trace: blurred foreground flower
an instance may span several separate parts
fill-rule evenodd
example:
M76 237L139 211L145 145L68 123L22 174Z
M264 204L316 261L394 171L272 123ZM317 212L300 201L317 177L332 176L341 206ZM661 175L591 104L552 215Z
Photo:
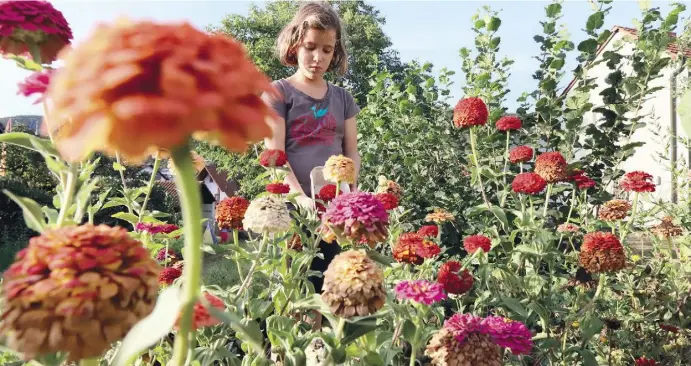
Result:
M608 232L594 232L585 235L583 241L579 258L580 263L589 273L612 272L623 269L625 266L626 259L623 247L615 235Z
M73 361L85 358L97 357L109 348L112 343L124 337L133 325L152 311L158 294L158 274L161 269L140 242L129 237L127 230L117 227L84 225L48 230L30 240L28 247L17 254L17 259L4 274L3 295L2 333L6 335L9 347L23 354L25 360L56 352L69 352L69 359Z
M409 300L426 305L431 305L446 298L442 284L432 282L425 280L414 280L412 281L400 281L395 287L396 296L400 299Z
M454 109L453 120L454 125L458 128L462 128L482 125L486 124L489 116L489 112L487 107L483 100L478 97L467 97L458 101Z
M349 184L355 184L355 165L353 160L342 155L333 155L328 158L324 165L323 171L324 179L333 183L337 183L345 182Z
M252 201L246 211L245 216L242 222L244 228L254 231L256 233L281 233L290 230L292 222L287 207L281 199L270 196L258 198Z
M470 291L474 282L474 278L467 269L461 270L462 267L461 263L452 260L445 263L440 267L437 277L437 281L442 284L446 292L453 294L460 295Z
M250 204L248 200L239 196L234 196L223 199L219 202L216 208L216 222L220 230L238 230L242 229L242 220L244 219L246 211Z
M598 217L604 221L615 221L622 220L627 217L628 214L632 207L630 203L625 200L618 200L611 200L605 203L601 209L600 209Z
M620 182L620 186L624 191L641 193L646 192L655 192L655 184L652 183L653 176L647 173L640 171L631 171L633 172L626 173Z
M0 1L0 54L5 53L19 55L30 53L35 62L50 64L55 61L60 50L69 45L73 37L72 32L68 23L61 12L55 9L50 2L41 0L27 1L9 0L11 1ZM40 56L40 60L35 59Z
M206 166L206 160L200 155L194 151L190 151L195 169L197 173L201 172ZM172 175L176 175L175 167L172 159L168 159L167 166L168 170ZM159 150L164 152L164 154L169 154L169 150Z
M329 265L324 274L324 280L322 298L334 314L341 317L348 318L355 316L365 316L375 313L385 304L386 298L383 271L363 251L350 250L336 256Z
M233 152L245 152L249 142L258 141L272 134L266 118L276 116L272 109L260 99L261 92L274 92L267 77L261 73L249 58L242 44L225 35L209 34L196 29L188 23L168 24L121 19L113 24L98 26L88 38L65 57L65 65L54 75L48 94L53 103L50 120L58 121L69 120L61 129L56 139L58 148L65 158L72 161L83 159L94 151L102 151L112 155L116 151L135 163L159 149L172 149L182 145L191 137L216 143Z
M369 246L373 248L376 244L385 240L388 234L387 228L389 223L389 218L384 206L373 194L365 192L350 192L340 195L333 199L323 216L323 222L329 224L338 235L342 235L355 242L360 241L364 235Z
M548 183L554 183L565 180L567 177L567 163L566 161L560 152L546 152L541 154L536 158L534 171Z
M49 86L51 77L54 71L53 69L46 69L41 71L37 71L28 76L25 80L17 84L18 88L18 95L21 95L25 97L29 97L35 94L39 96L33 104L37 104L44 101L44 96Z
M193 312L192 329L196 330L203 327L208 327L220 324L222 321L212 316L204 305L199 301L194 305ZM219 298L208 292L203 292L202 295L209 305L221 311L225 311L226 309L225 303ZM179 329L180 315L176 321L175 330Z

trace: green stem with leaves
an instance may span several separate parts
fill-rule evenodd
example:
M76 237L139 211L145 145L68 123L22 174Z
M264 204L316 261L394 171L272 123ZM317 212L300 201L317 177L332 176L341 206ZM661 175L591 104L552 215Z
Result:
M182 314L180 324L180 329L175 339L172 365L177 366L185 365L190 346L189 338L191 332L193 309L200 291L202 266L202 252L201 248L202 238L201 214L202 206L201 195L196 177L196 172L188 144L172 150L172 160L177 173L175 178L177 187L182 194L181 206L184 226L184 240L185 274L183 285Z
M629 231L632 224L633 224L636 217L638 205L639 198L639 194L637 191L634 196L634 200L633 204L631 217L628 223L624 225L624 227L620 234L620 241L623 243ZM643 255L643 248L641 254Z
M61 208L58 216L56 224L58 227L62 226L72 203L73 197L75 193L77 180L78 178L77 166L73 164L70 164L67 174L66 181L61 204Z
M476 168L476 174L481 194L484 202L488 208L491 208L491 205L489 201L486 196L482 179L481 169L479 164L478 159L476 148L475 126L470 128L470 139L472 154L472 159L474 164Z
M545 202L543 210L543 218L546 218L549 206L549 202L553 186L552 182L547 185L547 190L545 198Z
M243 282L240 288L235 296L235 300L248 288L252 281L253 275L260 261L264 251L267 245L269 238L268 232L265 231L262 236L262 240L260 245L258 251L257 255L253 261L251 266L248 271L248 273Z
M119 165L117 170L118 170L121 180L123 188L123 191L124 197L127 202L128 212L132 215L133 211L131 203L129 199L128 190L124 173L124 167L121 160L119 153L115 153L116 160L118 164Z
M144 200L138 216L138 222L141 222L153 189L153 186L156 180L156 176L158 172L160 165L161 161L159 152L156 152L155 158L150 179L148 183L145 198Z

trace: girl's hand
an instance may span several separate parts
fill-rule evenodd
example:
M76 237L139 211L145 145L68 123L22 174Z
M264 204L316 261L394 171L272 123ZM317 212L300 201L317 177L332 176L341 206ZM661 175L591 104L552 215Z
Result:
M313 210L315 209L314 205L314 201L309 197L303 194L304 195L300 195L295 198L297 204L301 207L305 209Z

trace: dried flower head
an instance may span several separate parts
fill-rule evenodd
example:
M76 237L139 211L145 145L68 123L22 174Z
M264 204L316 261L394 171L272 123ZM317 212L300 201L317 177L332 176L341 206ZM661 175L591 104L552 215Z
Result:
M383 204L384 207L387 211L392 210L398 207L399 203L398 199L394 194L388 193L378 193L374 196Z
M380 193L389 193L394 195L398 198L399 202L403 196L403 192L399 184L392 180L390 180L383 176L378 176L378 184L375 193L379 194Z
M159 149L172 149L182 145L191 137L219 144L230 151L245 152L249 143L262 140L272 134L266 118L275 117L275 111L260 98L263 92L275 93L269 80L252 62L242 44L228 36L203 32L186 23L176 24L163 24L147 21L131 21L121 19L113 24L98 26L91 36L65 56L65 64L53 77L48 94L53 103L50 120L70 120L62 126L56 139L58 148L67 160L80 160L96 149L112 155L115 151L132 161L140 161Z
M407 263L417 265L424 263L424 259L428 257L427 252L427 248L424 242L424 238L417 233L403 233L398 237L397 241L392 250L392 255L395 260L401 263Z
M260 154L259 159L260 164L264 167L282 167L286 165L288 161L285 151L277 149L266 149Z
M316 230L319 235L321 235L322 240L330 244L337 240L337 237L335 233L331 229L326 221L323 221Z
M182 276L182 270L178 268L174 267L169 267L163 269L159 274L158 281L161 286L167 286L172 284L178 278Z
M324 278L322 298L334 314L341 317L348 318L355 316L364 316L372 314L379 310L385 303L386 295L383 272L363 251L350 250L337 255L332 261L324 273Z
M287 246L288 248L299 252L303 250L303 246L300 235L298 233L294 233L290 240L289 241Z
M485 103L479 97L467 97L458 101L454 109L453 118L453 122L456 127L461 128L484 125L486 124L489 116L489 112Z
M250 204L248 200L242 197L236 196L223 199L216 205L216 222L220 230L229 229L233 229L237 230L242 229L242 220L244 219L246 211Z
M502 131L518 130L522 127L522 123L521 119L515 116L504 116L499 119L496 123L497 130Z
M539 175L535 173L528 172L526 173L521 173L517 174L511 184L512 188L514 192L523 194L534 195L541 193L545 189L547 182Z
M474 253L479 249L486 253L490 251L491 247L491 240L487 237L483 235L474 235L466 237L463 241L465 250L470 254Z
M421 226L417 233L423 237L430 238L434 238L438 237L439 229L437 225L424 225L422 226Z
M88 224L47 230L30 240L28 247L18 253L15 261L4 274L3 293L2 333L6 335L7 345L29 359L42 355L58 352L68 352L70 361L100 356L111 344L125 336L132 326L152 311L157 297L159 288L157 278L161 269L140 242L129 237L127 230L118 227L98 226Z
M389 217L383 205L373 194L365 192L348 192L340 195L332 200L322 218L322 221L329 224L336 233L357 242L364 236L367 240L370 247L374 247L378 243L384 241L388 235L388 231Z
M546 152L541 154L536 158L534 171L543 178L547 183L553 183L565 180L567 178L568 170L567 162L566 161L560 152Z
M625 266L626 259L623 247L615 235L608 232L593 232L585 235L581 249L579 260L580 264L590 273L611 272L622 270Z
M599 219L606 221L614 221L621 220L627 217L629 211L632 207L628 201L624 200L617 199L615 200L611 200L605 203L599 212Z
M647 173L640 171L631 171L633 172L626 173L620 182L620 186L624 191L641 193L646 192L655 192L656 188L654 183L652 183L653 176Z
M425 350L425 355L431 359L431 365L438 366L499 366L503 365L502 355L500 347L493 343L487 334L470 334L463 343L457 341L454 336L453 332L446 328L442 328L434 334Z
M532 159L534 154L533 149L529 146L517 146L510 150L509 155L509 159L511 163L518 163L527 162Z
M196 330L204 327L208 327L220 324L222 321L212 316L208 310L201 301L197 301L194 306L193 311L192 329ZM224 301L209 292L203 292L202 295L209 305L221 311L225 311L226 307ZM175 325L175 330L179 329L180 315L179 315Z
M454 221L455 219L454 215L443 209L439 208L435 208L433 212L428 214L425 218L425 221L430 222L434 222L440 224L449 221Z
M355 184L355 165L353 160L342 155L333 155L326 160L323 170L324 179L330 182L337 183L345 182L351 184Z
M37 104L43 102L44 96L50 83L51 77L54 71L53 69L46 69L41 71L37 71L28 76L24 81L17 84L18 88L18 95L21 95L25 97L29 97L35 94L39 96L33 104Z
M446 298L446 295L441 284L432 282L425 280L412 280L408 281L400 281L395 287L396 297L403 300L411 300L415 302L427 305L431 305Z
M676 237L682 235L683 231L682 227L675 225L671 216L666 216L660 221L662 222L650 230L655 234L661 239L667 239L671 237Z
M470 291L473 285L474 281L473 277L467 269L461 270L462 266L461 263L452 260L445 263L440 267L437 277L438 282L443 285L445 291L452 294L460 295Z
M562 223L564 224L560 224L557 228L557 232L562 233L576 233L580 231L580 229L577 225L570 223Z
M73 37L72 32L68 23L61 12L55 9L50 2L41 0L27 1L9 0L11 1L0 1L0 54L5 53L19 55L29 53L34 45L38 51L36 56L40 55L40 62L49 64L56 60L59 51L69 45Z
M289 193L290 191L290 185L279 182L273 182L268 184L267 184L265 188L266 192L267 192L280 195Z
M267 196L258 198L252 201L246 211L243 221L243 227L258 233L281 233L290 230L292 222L287 208L285 204L282 200L272 196Z

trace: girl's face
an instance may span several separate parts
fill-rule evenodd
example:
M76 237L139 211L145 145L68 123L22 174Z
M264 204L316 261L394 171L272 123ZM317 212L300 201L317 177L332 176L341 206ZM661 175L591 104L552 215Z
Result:
M311 80L317 80L322 79L325 73L328 69L332 60L336 43L336 31L331 29L329 30L322 30L311 28L305 34L302 42L297 49L297 54L298 68L302 75Z

